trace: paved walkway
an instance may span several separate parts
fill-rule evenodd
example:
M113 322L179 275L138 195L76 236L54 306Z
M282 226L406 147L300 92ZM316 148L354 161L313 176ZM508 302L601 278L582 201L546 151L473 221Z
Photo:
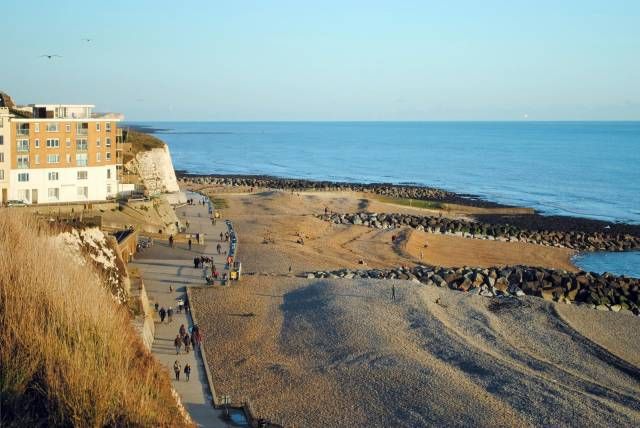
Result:
M216 245L220 242L219 234L228 231L225 222L219 218L216 225L212 225L207 205L187 205L175 210L183 224L189 222L188 233L205 233L205 245L194 245L190 251L187 243L177 242L174 248L170 248L167 241L156 240L153 246L136 255L136 261L130 265L136 267L141 271L151 305L158 303L160 308L174 307L173 322L161 324L156 314L155 334L152 352L170 371L175 388L194 421L201 427L219 427L242 426L223 420L223 410L216 409L211 405L212 397L208 385L203 362L199 354L192 350L187 355L182 348L180 355L176 355L174 340L182 323L188 328L192 323L191 319L186 313L176 313L178 299L185 299L186 285L205 285L202 269L194 269L193 258L201 254L214 258L214 263L220 272L224 267L226 255L217 255ZM183 371L178 382L173 374L173 363L178 360L183 369L188 362L192 369L190 382L185 381ZM200 195L188 193L186 198L203 199ZM229 242L223 244L223 253L229 250Z

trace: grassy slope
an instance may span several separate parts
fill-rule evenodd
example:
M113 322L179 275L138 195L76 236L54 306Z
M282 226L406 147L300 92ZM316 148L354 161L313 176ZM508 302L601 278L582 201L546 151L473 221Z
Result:
M132 326L126 309L118 305L102 285L96 273L74 260L44 233L38 236L39 225L16 212L8 211L0 215L0 344L0 377L1 413L0 426L184 426L185 422L173 397L168 373L144 348Z

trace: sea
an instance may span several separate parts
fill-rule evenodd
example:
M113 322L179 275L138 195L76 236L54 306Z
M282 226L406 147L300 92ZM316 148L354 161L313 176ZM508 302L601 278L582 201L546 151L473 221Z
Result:
M195 173L236 174L260 174L284 177L339 181L414 184L437 187L505 204L532 207L544 214L580 216L614 222L640 224L640 122L520 122L138 122L134 124L153 128L154 134L169 144L175 168ZM639 256L595 253L575 259L586 267L640 277Z

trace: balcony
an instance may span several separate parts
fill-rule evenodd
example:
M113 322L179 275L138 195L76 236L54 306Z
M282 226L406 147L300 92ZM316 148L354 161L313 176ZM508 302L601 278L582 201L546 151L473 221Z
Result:
M28 136L29 134L29 128L18 128L17 131L17 135L22 136Z

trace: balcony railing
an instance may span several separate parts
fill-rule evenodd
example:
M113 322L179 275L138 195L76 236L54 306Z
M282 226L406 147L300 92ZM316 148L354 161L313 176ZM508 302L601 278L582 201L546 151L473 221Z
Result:
M88 135L88 129L84 128L79 128L81 129L77 129L76 134L79 135Z
M29 134L29 129L22 129L18 128L17 131L17 135L26 136L30 135Z

